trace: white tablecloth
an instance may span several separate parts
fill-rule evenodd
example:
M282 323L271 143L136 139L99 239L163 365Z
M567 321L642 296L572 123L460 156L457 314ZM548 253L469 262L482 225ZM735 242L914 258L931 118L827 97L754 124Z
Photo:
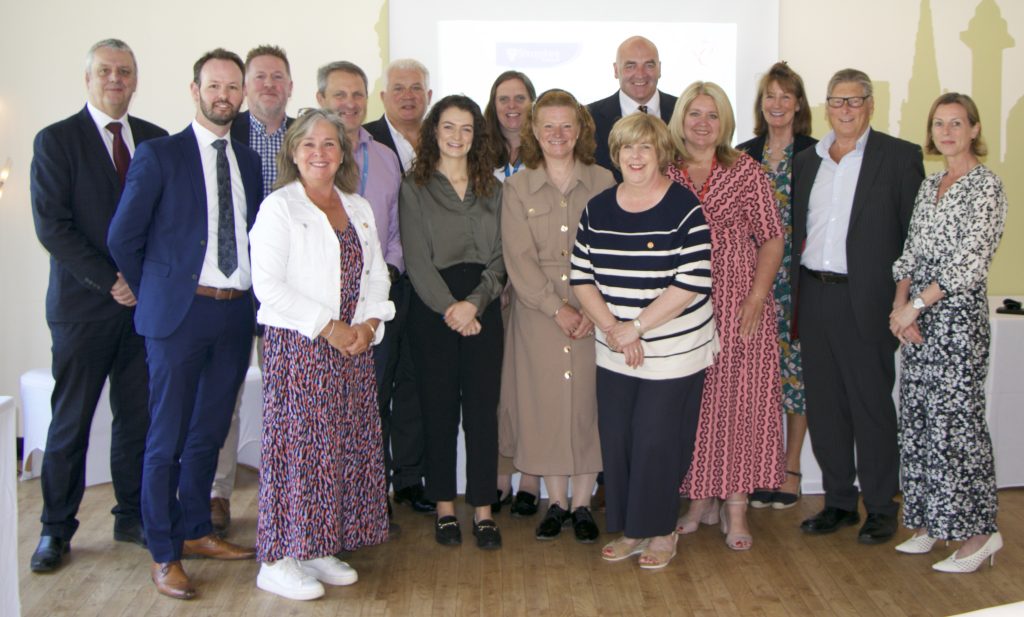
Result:
M18 517L16 475L16 409L13 398L8 396L0 396L0 615L20 615L19 580L17 558L17 521Z
M1019 444L1024 436L1024 340L1024 316L999 314L994 310L1002 304L1003 297L989 296L992 337L988 378L986 382L987 416L995 456L997 487L1002 488L1024 486L1024 448ZM823 493L821 472L811 451L810 436L806 439L801 459L804 493ZM898 380L894 397L898 404ZM1019 300L1023 296L1012 296Z
M48 427L52 416L50 400L55 383L48 369L35 369L22 375L20 384L23 413L24 439L22 480L38 476L41 471L42 454L45 450ZM250 367L245 380L240 417L239 462L257 467L259 459L259 442L262 419L262 392L259 368ZM109 458L110 450L112 417L109 402L108 383L104 388L94 416L86 459L86 486L111 482Z

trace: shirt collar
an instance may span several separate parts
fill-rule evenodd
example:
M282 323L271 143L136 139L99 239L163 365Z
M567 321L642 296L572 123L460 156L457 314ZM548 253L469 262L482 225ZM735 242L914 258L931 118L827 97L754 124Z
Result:
M526 168L518 173L526 174L529 193L536 193L542 189L545 185L551 185L557 192L559 189L549 182L547 173L542 164L535 169ZM576 160L572 173L569 189L570 194L577 185L581 183L588 192L592 187L592 175L589 171L590 167Z
M268 133L265 125L250 111L249 114L251 125L256 128L259 134L269 136L267 137L272 137L278 134L286 131L286 119L283 118L279 127L274 133Z
M623 117L627 116L638 111L640 105L647 105L647 113L660 117L660 92L656 90L650 99L644 103L638 103L620 90L619 93L619 102Z
M835 131L831 130L815 146L816 152L821 158L825 159L830 157L829 150L836 140ZM871 131L870 125L858 139L855 145L854 151L862 156L864 152L869 135Z
M99 126L103 127L112 122L117 122L123 124L127 124L127 113L120 118L113 118L95 106L90 102L87 103L87 108L94 122Z
M227 140L230 147L230 134L220 137L201 125L198 121L194 119L191 124L193 130L200 146L208 147L211 146L214 141L222 139Z

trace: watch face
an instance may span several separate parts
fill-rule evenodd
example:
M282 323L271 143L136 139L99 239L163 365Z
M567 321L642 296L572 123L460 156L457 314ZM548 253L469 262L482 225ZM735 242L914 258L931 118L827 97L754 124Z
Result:
M926 305L924 301L921 297L915 297L912 302L912 305L914 309L920 310L924 309Z

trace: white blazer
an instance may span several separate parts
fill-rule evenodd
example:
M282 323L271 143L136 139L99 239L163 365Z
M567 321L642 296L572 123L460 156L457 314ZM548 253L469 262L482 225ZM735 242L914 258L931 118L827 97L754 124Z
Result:
M254 225L249 235L251 256L253 290L261 304L256 318L260 324L296 330L311 339L315 338L331 320L340 318L340 245L326 215L306 195L301 183L296 181L273 192L262 202ZM360 323L372 318L380 319L373 344L380 343L384 332L384 322L394 318L395 306L389 299L390 279L380 245L370 204L359 195L343 193L336 188L348 217L362 244L364 266L360 275L360 293L352 323Z

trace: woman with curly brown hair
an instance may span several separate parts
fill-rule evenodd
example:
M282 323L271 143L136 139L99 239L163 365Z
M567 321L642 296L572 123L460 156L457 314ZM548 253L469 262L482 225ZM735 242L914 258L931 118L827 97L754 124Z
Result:
M497 412L503 337L499 297L506 280L499 225L501 187L493 173L493 156L483 115L474 101L462 95L451 95L436 103L423 122L414 166L402 184L399 203L401 235L406 264L414 290L409 315L412 354L419 371L419 392L425 428L427 498L438 503L434 537L440 545L460 545L461 533L455 514L457 439L460 417L465 435L467 480L466 501L475 507L473 530L479 548L494 549L501 547L501 534L492 518L491 505L496 494L497 454Z

